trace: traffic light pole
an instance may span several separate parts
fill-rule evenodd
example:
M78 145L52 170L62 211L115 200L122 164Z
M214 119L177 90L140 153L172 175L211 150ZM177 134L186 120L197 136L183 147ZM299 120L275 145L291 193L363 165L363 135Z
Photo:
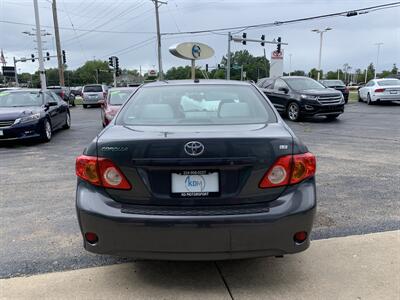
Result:
M16 64L17 60L16 61L15 57L13 57L14 67L15 78L15 82L17 87L19 86L18 77Z
M230 80L230 76L231 62L231 43L232 37L231 32L228 32L228 43L227 60L226 75L226 79L229 80Z
M62 57L60 39L59 29L58 22L57 11L56 4L56 0L52 0L52 6L53 18L55 34L56 48L57 54L58 66L59 80L60 86L65 86L64 71L64 66L62 61Z
M35 17L36 29L36 37L38 53L39 63L39 70L41 86L41 90L46 90L47 86L46 85L46 79L44 65L42 49L42 45L41 32L40 26L39 13L38 0L33 0L34 4Z

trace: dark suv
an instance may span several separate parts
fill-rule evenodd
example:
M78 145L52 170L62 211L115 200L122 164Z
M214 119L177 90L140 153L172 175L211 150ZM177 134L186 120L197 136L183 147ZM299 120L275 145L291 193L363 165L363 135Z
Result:
M341 92L342 92L346 105L348 102L349 94L349 90L343 82L344 81L338 80L321 80L320 82L325 86L328 88L332 88Z
M299 121L302 117L309 116L325 116L331 120L335 119L344 112L344 106L345 102L342 93L333 89L328 88L311 78L299 76L284 76L272 79L261 79L257 84L268 97L275 107L279 112L287 115L290 120L295 121Z
M55 93L59 96L66 102L73 106L75 106L75 97L72 93L71 95L71 91L69 87L59 86L48 86L47 89L48 89Z

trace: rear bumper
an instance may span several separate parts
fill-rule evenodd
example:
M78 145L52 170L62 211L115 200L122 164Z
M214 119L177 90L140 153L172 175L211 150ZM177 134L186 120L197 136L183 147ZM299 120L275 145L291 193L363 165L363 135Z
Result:
M384 102L387 101L400 101L400 94L386 95L378 94L374 94L371 96L371 100L374 101Z
M171 215L138 214L120 212L122 205L110 199L104 191L100 191L83 182L78 182L76 203L78 219L82 233L93 232L97 234L99 239L95 245L90 245L84 238L84 248L90 252L146 259L187 260L219 260L281 255L303 251L309 247L309 238L301 244L295 243L293 239L294 234L299 231L305 231L310 235L316 209L316 201L315 180L311 179L289 189L277 200L266 203L261 213L249 213L230 215L181 215L177 216ZM268 207L267 213L265 207Z

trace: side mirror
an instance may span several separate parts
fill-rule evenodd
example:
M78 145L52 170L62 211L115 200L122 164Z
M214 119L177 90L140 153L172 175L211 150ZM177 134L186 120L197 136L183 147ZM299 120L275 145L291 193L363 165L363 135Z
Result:
M54 101L50 101L45 105L49 107L56 106L58 105L58 102Z
M288 88L284 87L280 87L279 89L278 87L278 91L281 91L285 93L286 95L289 91Z

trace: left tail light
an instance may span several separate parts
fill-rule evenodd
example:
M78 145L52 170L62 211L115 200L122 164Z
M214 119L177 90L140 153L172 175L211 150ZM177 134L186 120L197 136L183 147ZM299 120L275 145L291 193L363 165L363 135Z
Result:
M61 91L60 96L63 100L64 97L64 91Z
M385 89L383 88L377 88L379 89L375 89L375 93L381 93L385 91Z
M76 175L82 179L94 185L114 189L130 190L132 187L131 185L122 172L111 160L105 158L82 155L76 158Z
M316 169L316 159L313 154L308 152L303 154L289 155L280 157L274 164L267 172L262 179L259 185L260 188L270 188L283 186L287 185L296 184L302 181L315 175Z

